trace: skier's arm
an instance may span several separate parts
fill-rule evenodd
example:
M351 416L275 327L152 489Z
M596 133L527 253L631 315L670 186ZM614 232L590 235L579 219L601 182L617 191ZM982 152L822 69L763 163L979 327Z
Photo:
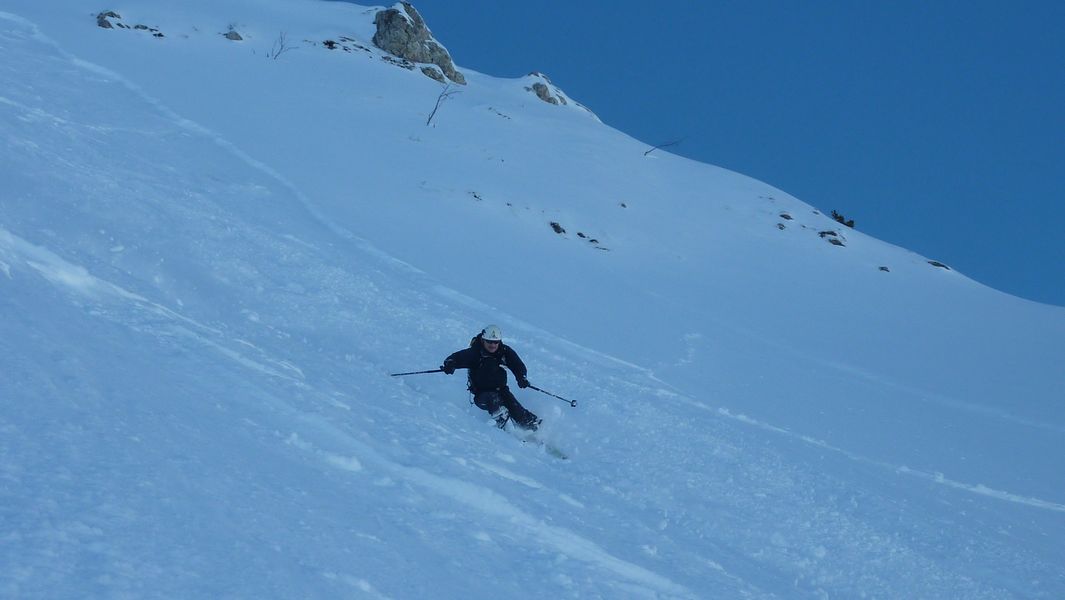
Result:
M506 347L507 357L507 365L514 375L519 388L526 388L529 384L527 377L527 369L524 363L513 349L508 346Z
M455 369L469 368L472 364L471 360L470 349L464 349L455 352L448 356L444 361L441 368L445 373L449 374L453 373Z

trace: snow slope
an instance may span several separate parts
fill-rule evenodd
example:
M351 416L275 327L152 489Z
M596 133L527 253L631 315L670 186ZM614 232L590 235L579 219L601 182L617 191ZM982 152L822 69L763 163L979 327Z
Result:
M656 151L602 124L580 106L548 106L526 90L527 80L501 80L463 70L469 82L425 125L441 84L383 61L370 42L374 9L330 1L145 1L112 7L125 22L159 30L102 29L79 2L7 0L0 6L0 357L0 594L13 597L133 596L138 597L1060 597L1065 594L1065 407L1065 310L1008 297L911 253L843 228L795 197L740 175ZM461 376L387 377L390 372L433 368L487 322L497 322L528 365L533 384L579 401L576 410L541 394L520 392L521 401L546 418L545 435L573 456L563 462L491 428L467 401ZM321 41L344 36L351 50L328 50ZM294 49L269 58L282 31ZM232 26L246 38L236 43L220 36Z

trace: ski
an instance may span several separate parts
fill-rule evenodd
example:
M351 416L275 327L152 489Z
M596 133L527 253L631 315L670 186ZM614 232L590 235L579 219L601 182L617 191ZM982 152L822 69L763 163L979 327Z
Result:
M525 429L515 423L508 415L504 407L491 415L493 420L491 422L495 427L508 433L521 441L523 445L527 444L539 447L547 454L561 460L569 460L568 454L564 451L540 436L538 429ZM541 423L541 420L537 420L537 424Z
M570 460L567 453L550 442L539 437L536 432L522 431L515 430L510 432L524 444L533 445L539 447L547 454L555 458L562 460Z
M534 443L544 450L545 453L558 459L563 460L569 460L569 456L563 451L557 447L547 442L533 438L522 443Z

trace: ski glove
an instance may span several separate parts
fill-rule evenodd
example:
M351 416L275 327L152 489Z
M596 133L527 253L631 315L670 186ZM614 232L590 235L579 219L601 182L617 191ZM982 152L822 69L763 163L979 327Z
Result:
M456 368L450 363L446 363L440 367L445 374L450 375L454 374Z
M519 388L524 389L530 386L530 382L524 377L521 377L517 378L517 384Z

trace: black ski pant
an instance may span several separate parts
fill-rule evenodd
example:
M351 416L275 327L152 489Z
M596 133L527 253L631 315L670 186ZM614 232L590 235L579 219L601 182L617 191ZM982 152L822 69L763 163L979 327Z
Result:
M520 426L526 428L538 420L536 415L522 406L506 386L495 390L476 392L474 396L474 404L480 408L492 414L496 413L500 407L506 407L510 417Z

